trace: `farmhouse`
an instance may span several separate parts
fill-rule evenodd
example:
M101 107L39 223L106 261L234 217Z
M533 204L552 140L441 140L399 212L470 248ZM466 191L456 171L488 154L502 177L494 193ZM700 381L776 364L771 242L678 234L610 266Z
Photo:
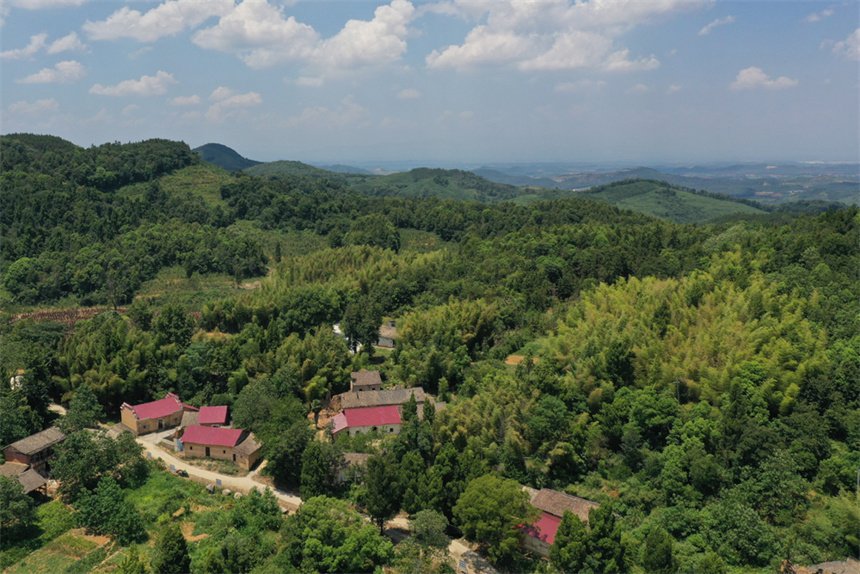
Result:
M364 370L357 372L351 372L350 392L371 391L378 391L382 390L382 381L379 371L369 371Z
M553 544L563 515L566 510L572 512L587 524L589 511L593 508L599 508L599 504L588 500L566 494L550 489L542 489L538 491L531 489L525 489L530 493L532 506L542 511L540 518L531 526L526 525L519 527L524 536L521 542L523 547L543 557L548 558L550 548Z
M420 386L411 388L369 391L369 390L358 392L353 391L342 393L333 397L330 405L330 409L337 410L390 406L400 406L407 403L413 394L420 409L426 399L426 394Z
M67 436L54 426L40 432L10 444L3 449L3 454L6 461L21 464L37 472L46 473L50 471L50 459L54 454L53 447L66 440Z
M121 404L121 415L122 423L130 429L135 436L177 426L181 424L183 413L187 411L197 411L198 409L182 403L178 396L172 393L167 393L166 398L155 401L134 406L127 403Z
M228 419L228 406L203 406L205 407L200 407L197 424L201 426L226 426Z
M389 321L379 329L379 334L376 346L386 348L394 348L395 346L398 335L395 321Z
M208 427L197 425L192 425L185 430L179 442L180 449L186 457L199 458L211 458L230 461L246 470L250 470L259 458L261 446L255 439L253 433L239 429Z
M378 407L347 409L332 418L332 435L336 437L342 432L346 431L350 437L358 434L377 431L387 434L399 434L402 422L398 406L384 406Z
M16 479L22 487L24 493L29 494L35 492L39 492L44 493L47 480L35 470L26 465L14 462L7 462L0 466L0 475Z
M343 463L337 469L337 479L338 483L343 484L350 482L360 483L363 482L364 467L371 455L363 453L347 452L343 454Z

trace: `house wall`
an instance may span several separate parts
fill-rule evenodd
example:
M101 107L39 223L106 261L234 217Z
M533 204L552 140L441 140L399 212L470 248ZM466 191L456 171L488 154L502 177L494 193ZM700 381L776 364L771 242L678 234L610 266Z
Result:
M346 429L350 436L372 432L375 429L383 434L399 434L401 430L401 424L390 424L386 425L354 427Z
M181 424L183 410L180 409L164 417L138 420L135 416L133 412L128 409L123 409L122 414L122 422L131 429L135 435L140 435L175 427ZM159 421L162 421L162 427L159 429Z
M395 348L395 343L394 339L389 338L385 337L379 337L376 346L386 348Z
M11 446L7 446L7 447L3 449L3 453L4 457L7 462L15 462L27 465L31 464L30 463L30 457L20 452L16 449Z
M194 443L183 442L183 452L186 457L195 458L207 458L205 453L207 446L210 450L210 454L208 458L229 461L246 470L250 470L259 458L259 450L247 457L243 454L238 452L232 447L205 445Z
M531 551L545 558L549 558L550 544L530 535L523 535L521 538L521 546L527 550Z

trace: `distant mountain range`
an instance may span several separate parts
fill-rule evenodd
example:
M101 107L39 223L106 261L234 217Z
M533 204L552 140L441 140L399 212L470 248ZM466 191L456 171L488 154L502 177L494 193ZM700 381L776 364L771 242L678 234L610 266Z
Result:
M257 162L243 157L233 150L220 144L207 144L196 149L203 159L229 171L242 170L257 176L289 176L326 178L341 181L359 193L371 196L404 197L433 197L489 203L508 201L523 203L571 197L588 198L682 223L700 222L726 216L765 214L779 204L792 202L792 211L819 211L836 207L835 201L845 204L857 203L860 192L860 178L850 176L852 164L777 167L761 164L709 167L662 168L666 171L645 167L605 171L572 172L557 164L483 167L470 171L429 168L419 168L387 175L376 175L363 169L338 164L318 167L297 161Z

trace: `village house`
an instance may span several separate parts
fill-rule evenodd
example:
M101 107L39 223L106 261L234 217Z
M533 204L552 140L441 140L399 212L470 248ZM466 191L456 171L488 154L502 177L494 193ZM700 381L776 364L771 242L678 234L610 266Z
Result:
M347 409L332 418L332 436L336 437L342 432L346 432L349 436L376 431L386 434L399 434L401 430L402 419L397 406L383 406L378 407Z
M370 454L350 452L343 453L343 463L337 469L337 479L338 483L343 484L349 482L361 483L363 480L364 469L367 461L371 456Z
M22 487L24 494L40 493L45 494L46 490L47 480L38 472L24 464L13 462L7 462L0 466L0 475L16 479Z
M121 404L121 421L136 436L174 427L179 426L182 421L183 413L189 411L197 411L199 410L183 403L178 396L168 392L164 399L133 406L127 403Z
M67 436L54 426L35 434L10 444L3 449L3 454L6 461L25 465L26 469L31 469L37 472L47 474L50 470L50 460L54 454L53 447L66 440Z
M588 524L589 512L592 508L599 508L600 504L588 500L566 494L550 489L537 489L523 488L529 493L532 506L541 511L541 517L532 525L524 525L519 528L524 535L521 541L523 547L545 558L549 557L550 548L553 544L565 510L572 512L580 518L584 523Z
M369 371L364 370L357 372L351 372L350 392L371 391L378 391L382 390L382 379L379 371Z
M353 391L342 393L333 397L328 408L338 411L348 409L390 406L401 406L409 402L413 394L420 410L427 397L422 387L412 387L414 388L379 390L374 391L368 390L359 392Z
M228 423L228 406L203 406L205 407L200 407L197 424L201 426L211 426L215 427L226 426Z
M389 321L379 329L379 334L376 346L380 347L393 349L395 346L397 338L397 330L395 321Z
M229 461L246 470L250 470L260 457L261 445L256 442L253 433L239 429L199 426L201 425L192 425L185 430L178 442L178 450L187 457L196 458L210 458Z

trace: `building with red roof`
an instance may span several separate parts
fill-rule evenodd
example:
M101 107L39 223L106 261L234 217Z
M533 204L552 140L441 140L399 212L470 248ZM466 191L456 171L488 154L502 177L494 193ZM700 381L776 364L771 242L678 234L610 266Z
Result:
M255 439L253 433L239 429L226 428L192 425L185 430L178 442L179 449L186 457L197 458L211 458L230 461L246 470L250 470L259 458L261 446Z
M402 423L398 406L392 406L346 409L332 418L332 435L336 436L340 433L345 431L351 436L363 433L376 431L386 434L399 434Z
M550 489L543 489L537 490L525 488L530 495L530 503L542 512L540 517L533 525L521 525L519 528L524 535L521 542L523 547L541 556L548 558L550 549L553 544L562 518L565 511L569 511L578 516L584 523L588 524L590 509L599 508L598 503Z
M121 406L121 415L122 423L126 426L136 435L146 434L152 432L177 426L181 423L183 413L187 410L197 411L197 409L183 403L178 396L172 393L168 393L163 399L137 405L131 405L125 402Z
M227 425L228 415L228 406L205 406L200 408L197 424L203 426L223 426Z

